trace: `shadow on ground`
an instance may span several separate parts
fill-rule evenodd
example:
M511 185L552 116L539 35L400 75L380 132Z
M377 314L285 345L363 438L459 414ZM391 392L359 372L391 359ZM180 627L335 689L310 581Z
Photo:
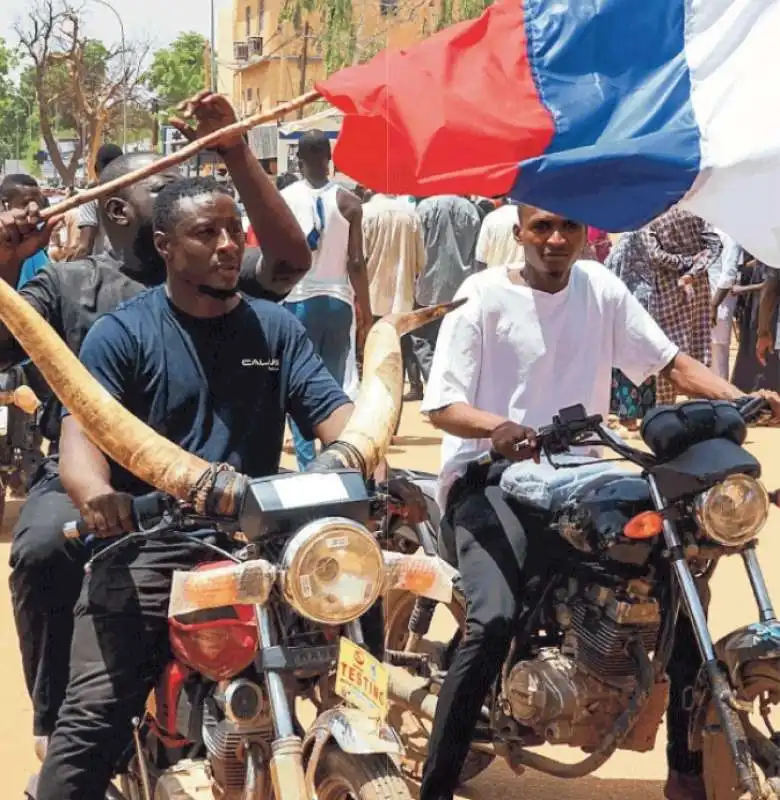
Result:
M441 436L395 436L392 441L393 446L401 448L421 446L435 446L441 443Z
M663 798L663 783L652 781L617 779L603 779L591 777L568 781L530 772L520 776L513 775L503 766L498 764L457 791L456 800L483 800L490 797L525 798L536 800L590 800L654 800ZM408 781L410 792L415 800L419 799L419 785Z

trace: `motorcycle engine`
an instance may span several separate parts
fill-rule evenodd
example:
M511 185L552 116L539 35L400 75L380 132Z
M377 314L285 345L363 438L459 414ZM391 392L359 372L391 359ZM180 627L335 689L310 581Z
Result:
M504 692L513 718L521 724L532 729L550 743L566 744L587 750L596 748L612 728L636 685L637 668L628 653L626 644L638 636L648 654L654 650L660 625L660 609L656 600L649 596L649 585L635 580L624 593L592 584L583 590L562 590L565 596L557 596L556 615L565 636L561 648L545 648L532 660L518 662L511 671ZM643 745L626 749L645 749Z
M244 753L244 744L248 739L269 742L274 738L268 699L263 689L252 681L240 678L220 685L219 690L214 696L214 702L206 702L204 709L202 736L207 750L209 763L215 787L215 796L223 800L243 800L246 780L246 761Z
M208 774L204 763L200 760L185 759L167 770L158 780L155 786L153 800L207 800L211 800L214 796L211 790L212 782ZM124 793L132 800L142 800L142 793L130 790L124 785Z

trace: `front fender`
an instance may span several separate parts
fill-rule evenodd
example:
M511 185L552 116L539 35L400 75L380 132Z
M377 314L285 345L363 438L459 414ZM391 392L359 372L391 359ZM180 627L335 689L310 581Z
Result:
M726 665L733 686L738 690L742 687L745 666L753 662L775 660L780 660L780 622L773 621L766 623L755 623L736 630L725 636L715 644L715 650L719 660Z
M769 691L771 703L780 703L780 622L772 621L767 623L755 623L738 629L721 638L714 646L718 661L725 667L737 700L751 702L761 691ZM689 732L689 744L692 750L701 750L702 734L711 697L704 683L700 681L695 690ZM775 662L776 666L772 666L769 662Z
M352 754L369 754L373 753L398 754L403 753L403 746L399 737L392 727L368 716L360 710L344 707L338 707L324 712L316 719L304 742L304 753L308 752L316 740L334 739L342 751Z

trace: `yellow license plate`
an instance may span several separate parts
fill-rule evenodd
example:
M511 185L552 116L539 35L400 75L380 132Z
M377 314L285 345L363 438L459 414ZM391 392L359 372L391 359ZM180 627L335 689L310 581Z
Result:
M335 688L336 694L371 717L386 720L388 709L388 693L389 675L385 665L347 638L341 637L340 642L337 677Z

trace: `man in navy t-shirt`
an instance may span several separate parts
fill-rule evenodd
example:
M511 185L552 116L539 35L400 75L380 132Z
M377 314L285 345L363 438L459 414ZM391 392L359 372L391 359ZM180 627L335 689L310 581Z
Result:
M95 322L85 339L79 356L93 376L131 412L186 450L210 462L227 462L246 475L257 477L275 473L279 466L286 414L291 416L305 433L328 444L336 439L353 411L351 403L315 353L302 325L286 310L265 300L246 300L237 291L244 241L241 219L233 199L211 179L195 179L173 183L161 191L155 204L155 244L167 264L167 284L141 293ZM77 605L69 687L39 780L37 800L97 800L104 797L116 763L128 742L131 718L142 714L145 700L168 658L167 608L172 570L188 568L209 556L190 544L152 541L125 547L114 557L98 563L87 577ZM60 441L60 480L92 530L104 537L132 529L131 498L150 489L108 459L91 443L77 422L65 414Z

